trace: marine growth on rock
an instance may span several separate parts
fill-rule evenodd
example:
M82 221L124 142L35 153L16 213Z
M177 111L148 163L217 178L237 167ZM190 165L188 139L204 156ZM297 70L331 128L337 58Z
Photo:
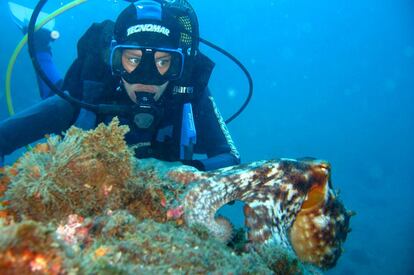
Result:
M191 167L151 159L141 160L134 158L133 148L127 146L124 137L129 128L121 126L116 118L109 125L100 124L95 130L86 131L73 127L66 132L64 137L50 136L45 143L39 144L0 174L0 274L23 274L34 272L41 274L80 274L195 273L271 274L296 274L317 273L319 268L325 269L332 268L340 256L349 228L350 212L346 210L332 187L329 163L319 160L305 160L281 159L256 162L203 173ZM246 229L239 229L237 235L230 221L216 214L223 205L235 200L244 202Z

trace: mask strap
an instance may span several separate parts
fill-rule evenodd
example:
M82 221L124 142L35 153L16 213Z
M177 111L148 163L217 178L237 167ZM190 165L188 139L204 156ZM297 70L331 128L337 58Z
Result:
M157 1L147 0L142 0L135 3L135 7L137 12L137 19L142 20L142 19L151 20L156 20L161 21L162 19L162 10L161 3L155 2Z

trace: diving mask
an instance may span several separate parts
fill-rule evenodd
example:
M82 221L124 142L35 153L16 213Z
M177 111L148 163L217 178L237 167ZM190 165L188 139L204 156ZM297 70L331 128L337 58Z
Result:
M130 84L138 83L148 85L161 85L167 82L167 81L179 79L182 75L184 66L184 56L181 49L175 49L151 47L131 45L116 45L112 50L110 59L112 72L113 74L121 77Z

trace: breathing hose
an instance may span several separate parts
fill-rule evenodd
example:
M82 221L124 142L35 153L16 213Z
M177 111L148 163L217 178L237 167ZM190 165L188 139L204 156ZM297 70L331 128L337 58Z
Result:
M6 73L5 88L5 92L8 111L10 116L15 113L12 101L11 90L11 79L12 73L16 60L22 49L28 40L28 36L26 33L16 47L9 61ZM58 9L49 15L38 24L37 23L35 27L35 31L36 31L55 18L66 11L71 9L81 4L86 2L88 0L76 0Z

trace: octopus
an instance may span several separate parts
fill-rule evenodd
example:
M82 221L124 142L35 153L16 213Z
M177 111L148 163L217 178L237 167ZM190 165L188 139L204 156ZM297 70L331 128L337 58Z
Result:
M228 220L221 217L216 217L216 212L224 205L235 200L244 202L245 223L248 230L248 240L252 247L256 246L274 245L296 253L299 259L325 269L334 267L342 252L342 246L348 235L350 218L354 213L346 210L332 186L331 179L331 168L329 162L313 159L280 159L276 160L260 161L248 164L220 169L203 175L203 179L192 186L185 195L183 201L185 222L190 226L203 225L218 239L224 242L228 242L232 235L232 227Z

